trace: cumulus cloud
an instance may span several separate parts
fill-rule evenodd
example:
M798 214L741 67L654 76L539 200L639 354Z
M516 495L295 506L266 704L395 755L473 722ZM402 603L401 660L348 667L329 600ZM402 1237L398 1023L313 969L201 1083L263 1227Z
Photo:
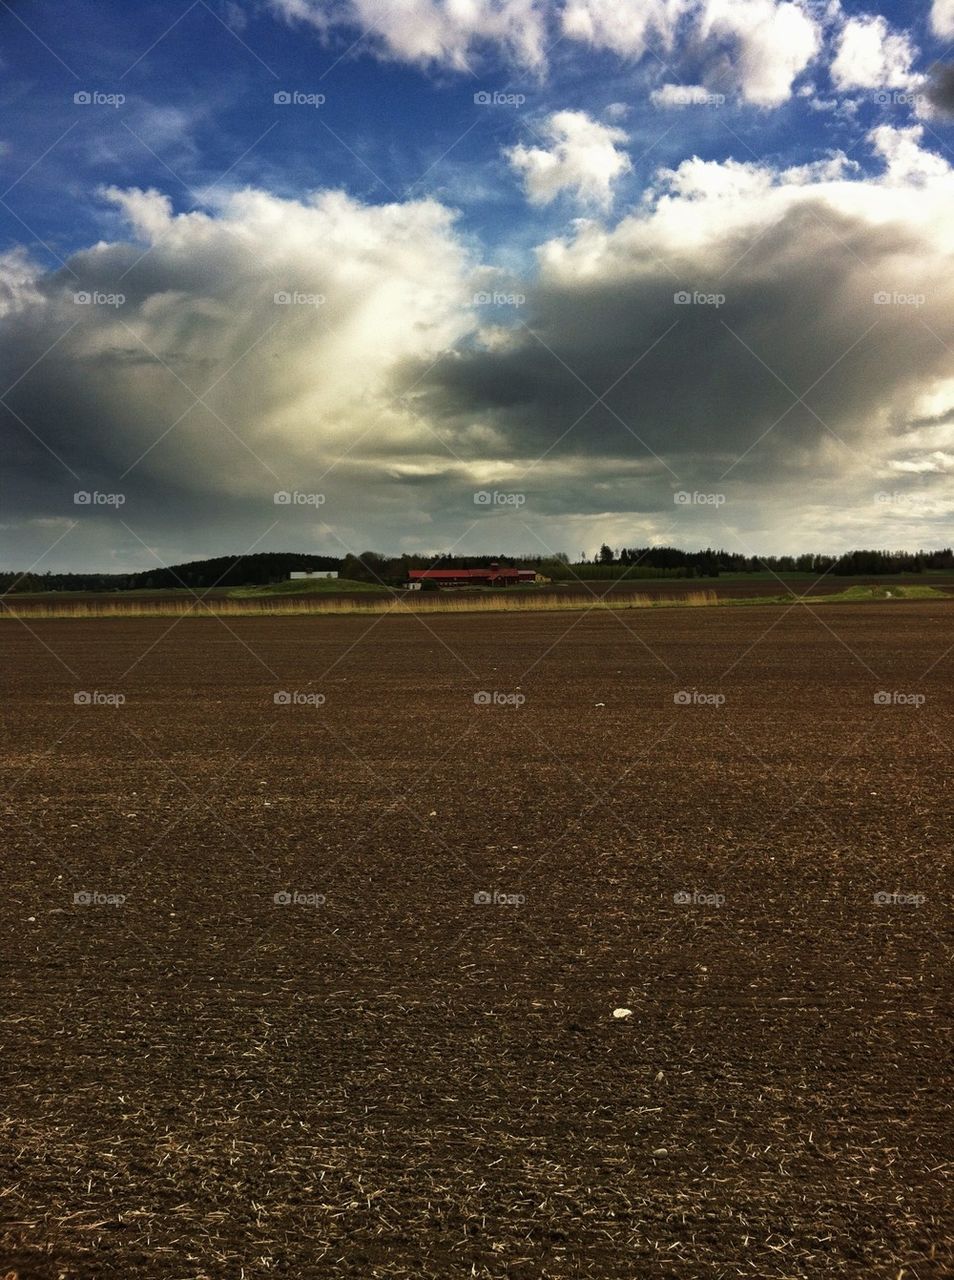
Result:
M567 37L585 42L596 48L608 49L629 58L640 58L653 43L659 43L666 47L672 46L679 21L692 9L693 0L645 0L637 5L625 5L616 0L568 0L562 10L561 19L563 32Z
M793 0L649 0L637 6L621 6L617 0L571 0L563 10L562 24L565 35L599 49L606 49L635 61L648 52L663 52L667 62L679 64L685 54L703 65L706 92L736 90L745 101L765 108L779 105L790 97L794 80L810 63L821 47L821 28L808 6Z
M467 351L441 366L420 394L427 411L449 426L479 414L520 458L573 456L580 472L594 459L616 459L615 487L649 502L670 486L744 493L749 516L759 499L801 503L806 484L835 504L839 529L861 528L873 494L900 463L938 474L937 447L908 434L915 404L924 391L950 375L950 353L943 336L954 308L950 269L954 240L946 210L954 190L954 175L942 159L920 150L920 131L878 130L869 140L885 161L880 178L863 180L843 157L778 172L765 164L692 160L660 173L646 205L609 228L589 222L541 247L531 313L504 349ZM938 500L939 517L952 506L949 486ZM845 513L857 506L862 514L853 526ZM868 529L876 537L878 519L871 514Z
M706 66L708 91L736 88L745 100L761 106L775 106L789 98L794 79L806 68L821 47L821 29L808 6L794 0L650 0L634 6L621 5L617 0L569 0L561 13L564 35L636 61L649 51L659 51L678 62L684 51Z
M296 202L251 189L235 194L217 211L175 214L167 197L155 191L108 191L128 219L136 239L98 245L71 258L66 269L45 274L20 254L5 259L0 277L0 376L11 389L5 416L14 468L30 478L5 506L56 517L76 516L72 495L79 490L126 493L123 513L134 523L148 517L169 528L219 528L228 539L231 515L258 513L263 530L276 516L275 491L338 492L319 512L334 523L359 507L355 487L370 469L366 496L389 462L438 454L444 466L455 460L400 401L405 366L428 366L472 327L470 261L455 231L452 212L430 200L369 207L337 191ZM86 526L102 513L79 511Z
M917 50L906 33L892 32L885 18L880 15L862 15L848 20L842 29L837 42L836 55L831 67L832 79L837 88L844 90L859 89L906 89L916 81L911 66L917 55Z
M305 22L327 39L337 32L361 37L355 49L367 48L381 57L423 66L436 66L459 71L471 69L482 49L494 46L507 60L541 75L546 69L548 49L561 40L611 52L634 63L651 53L678 64L684 57L701 60L707 69L706 82L712 91L733 88L748 102L770 108L788 99L794 79L807 67L820 48L821 28L807 0L641 0L623 4L618 0L449 0L271 0L272 9L289 20Z
M419 65L431 64L459 70L469 70L482 45L496 44L520 65L538 69L544 61L547 0L468 0L467 4L448 0L271 0L272 8L286 18L308 23L326 37L339 27L358 29L363 43L383 57Z
M614 183L631 169L631 163L622 148L628 138L624 130L597 122L581 111L562 111L551 114L540 129L545 146L531 147L520 144L504 151L510 164L522 178L529 198L533 203L543 205L550 203L563 191L573 192L580 201L606 209L612 204Z
M66 269L45 273L20 252L0 263L0 372L8 393L5 522L21 525L22 547L41 550L77 517L81 535L133 557L111 513L76 510L71 495L77 489L126 493L122 516L165 559L242 549L282 518L271 547L447 547L477 522L469 548L592 547L595 540L744 541L765 551L883 541L887 510L874 504L876 492L916 485L922 505L904 507L912 527L896 524L898 543L949 540L954 449L954 384L948 338L954 319L954 170L926 147L924 131L881 126L868 138L881 170L869 178L841 154L798 167L692 158L658 172L641 202L615 222L584 218L539 247L535 272L501 293L493 324L473 304L488 267L473 260L450 212L432 199L373 207L334 191L295 201L249 189L210 211L177 214L161 192L111 191L134 231L129 240L100 243L70 259ZM474 507L476 488L524 492L518 512ZM322 509L276 509L271 495L278 490L326 494ZM673 491L724 492L721 512L676 507ZM77 291L102 298L77 304Z
M933 0L930 17L931 27L936 34L945 39L954 37L954 0Z
M886 161L887 166L883 182L898 188L903 188L913 192L918 186L931 185L932 189L946 188L951 171L947 162L940 156L923 147L924 127L918 125L905 128L881 126L871 131L870 138L875 149ZM916 213L913 221L921 221ZM929 210L933 213L933 205L928 205Z
M795 78L808 66L821 47L820 27L801 4L782 0L706 0L700 16L700 30L702 37L728 40L733 53L732 64L741 96L751 103L766 107L777 106L789 98Z

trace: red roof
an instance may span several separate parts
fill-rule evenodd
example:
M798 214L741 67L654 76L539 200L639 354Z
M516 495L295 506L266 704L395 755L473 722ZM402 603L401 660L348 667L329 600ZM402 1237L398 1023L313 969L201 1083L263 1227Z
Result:
M496 579L503 578L510 579L535 576L535 571L508 567L457 569L441 569L409 570L408 575L411 580L422 580L426 579L438 581Z

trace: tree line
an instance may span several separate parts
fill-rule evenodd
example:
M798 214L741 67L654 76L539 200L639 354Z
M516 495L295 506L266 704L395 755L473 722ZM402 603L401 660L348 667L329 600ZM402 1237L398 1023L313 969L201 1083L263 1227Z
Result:
M842 576L913 573L954 570L954 551L950 548L928 551L853 550L839 556L811 553L797 555L759 556L709 548L695 552L669 547L622 548L617 552L604 543L595 559L600 565L647 566L660 569L683 568L698 576L717 576L721 573L747 573L758 572L826 574L831 573Z

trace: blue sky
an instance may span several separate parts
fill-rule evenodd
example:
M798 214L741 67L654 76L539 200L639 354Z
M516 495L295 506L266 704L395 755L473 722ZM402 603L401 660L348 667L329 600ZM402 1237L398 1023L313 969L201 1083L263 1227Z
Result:
M294 197L318 187L341 186L364 200L378 202L427 193L459 207L466 229L503 253L521 252L573 215L568 202L529 214L518 184L499 153L521 139L550 111L575 108L599 117L614 104L624 104L634 172L618 188L619 201L634 200L656 167L676 164L687 155L747 160L753 153L784 165L803 163L829 148L854 148L855 159L872 163L859 141L877 120L902 122L914 114L905 103L875 103L872 94L856 94L857 112L819 111L795 96L771 111L731 96L717 111L664 112L648 101L652 88L699 68L698 61L633 60L564 40L554 49L545 76L513 64L493 42L476 43L468 70L381 60L359 26L344 26L327 41L263 3L124 3L120 0L71 0L68 24L61 6L20 2L0 14L3 66L4 180L18 183L1 218L5 245L21 244L30 233L63 256L116 229L95 194L100 185L153 186L167 193L179 211L194 207L195 197L226 173L225 186L259 185ZM843 4L845 14L882 14L899 30L910 31L922 53L916 64L924 71L952 44L931 34L926 4ZM82 89L126 97L121 106L77 111L72 95ZM279 110L272 99L282 88L325 97L321 107ZM473 99L480 90L524 95L526 103L478 108ZM805 73L823 100L835 100L824 63ZM934 120L938 145L952 142L949 123Z
M4 274L0 351L10 464L3 528L10 567L136 567L198 555L267 547L533 551L663 541L773 550L835 549L864 542L949 543L954 371L949 369L950 299L937 283L948 266L954 4L789 3L784 0L477 0L464 21L439 0L199 0L195 3L21 2L0 5L0 213ZM277 490L322 495L297 505L269 530ZM298 289L324 302L279 313L273 298ZM78 511L74 492L122 493L123 500ZM124 301L76 310L75 294L96 290ZM671 310L682 290L719 301ZM702 494L678 512L672 493ZM474 493L501 494L483 511Z

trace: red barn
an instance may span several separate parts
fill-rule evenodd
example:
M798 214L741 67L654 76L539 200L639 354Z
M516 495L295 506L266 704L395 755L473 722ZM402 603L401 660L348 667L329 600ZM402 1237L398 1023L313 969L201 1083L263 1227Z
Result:
M535 570L504 567L495 564L488 567L470 568L408 570L409 581L413 583L433 582L442 587L483 586L505 586L535 581L537 575Z

